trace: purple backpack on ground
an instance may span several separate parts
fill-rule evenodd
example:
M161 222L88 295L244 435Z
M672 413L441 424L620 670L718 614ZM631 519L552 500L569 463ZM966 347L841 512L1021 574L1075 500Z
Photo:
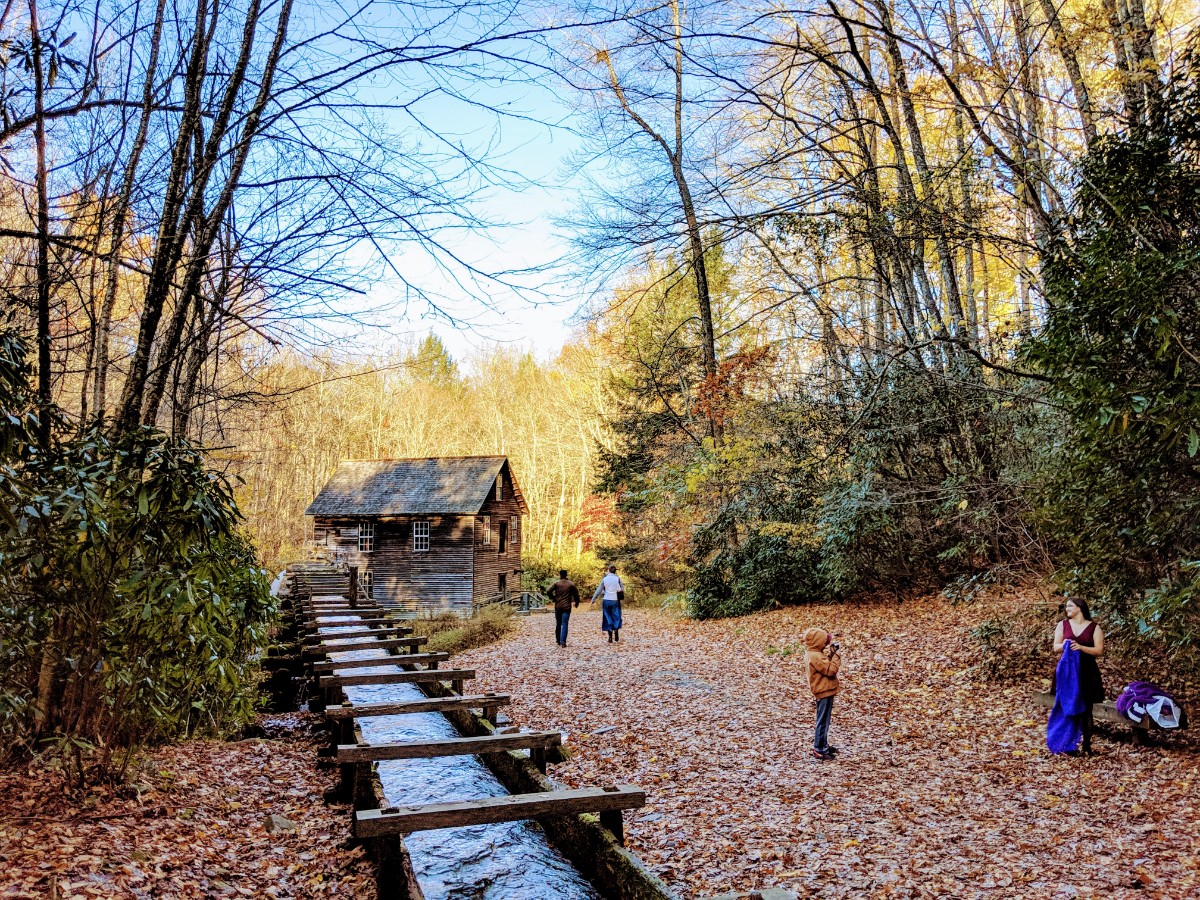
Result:
M1117 699L1115 705L1119 714L1132 721L1141 723L1147 714L1161 727L1170 728L1179 726L1179 710L1177 701L1167 692L1155 684L1143 681L1136 681L1129 684Z

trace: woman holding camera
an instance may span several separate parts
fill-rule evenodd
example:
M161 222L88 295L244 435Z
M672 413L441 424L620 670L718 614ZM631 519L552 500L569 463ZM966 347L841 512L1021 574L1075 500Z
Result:
M1065 601L1063 608L1065 618L1057 624L1054 635L1054 649L1056 654L1061 654L1064 648L1080 652L1079 666L1080 696L1084 704L1084 711L1080 719L1082 730L1082 752L1089 755L1092 751L1091 744L1093 729L1093 705L1105 699L1102 677L1097 662L1104 649L1104 634L1100 626L1091 620L1090 611L1086 600L1071 597ZM1055 684L1051 690L1057 693Z

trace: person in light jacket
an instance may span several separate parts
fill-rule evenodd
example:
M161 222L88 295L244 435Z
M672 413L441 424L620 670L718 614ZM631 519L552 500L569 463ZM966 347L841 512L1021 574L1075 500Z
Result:
M616 565L609 564L607 573L602 579L592 597L592 603L602 596L602 630L608 633L608 642L619 642L619 632L622 626L622 596L624 592L623 584L616 572Z
M832 636L825 630L813 627L806 630L801 637L805 641L810 687L816 700L816 719L812 755L819 760L831 760L837 749L828 744L828 732L830 727L833 699L840 688L838 677L841 663L840 646L832 641Z

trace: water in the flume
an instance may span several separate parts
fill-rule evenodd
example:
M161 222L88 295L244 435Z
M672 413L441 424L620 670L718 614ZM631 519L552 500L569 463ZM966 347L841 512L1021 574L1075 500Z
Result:
M404 839L420 886L427 900L599 900L600 895L549 842L537 822L525 821L412 833ZM379 762L378 769L388 802L397 805L449 802L507 794L505 788L475 756ZM439 713L370 717L358 719L365 740L376 743L460 737L451 724ZM426 699L414 685L349 686L345 691L353 703ZM383 656L382 651L356 651L333 658L355 658L375 654ZM353 669L358 674L389 671L386 666Z

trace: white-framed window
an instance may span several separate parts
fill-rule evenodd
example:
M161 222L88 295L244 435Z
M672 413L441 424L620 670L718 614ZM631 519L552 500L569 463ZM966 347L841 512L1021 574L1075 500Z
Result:
M498 501L504 500L503 476L502 474L497 476L496 484L495 499Z
M519 539L519 517L513 516L510 520L510 542L517 543Z
M373 599L372 594L372 572L368 570L360 574L360 588L362 592L362 596L366 599Z
M430 523L427 521L417 521L413 523L413 552L428 552L430 548Z
M374 551L375 528L373 522L362 522L359 527L358 540L358 550L362 553L369 553Z
M483 543L485 545L491 545L491 520L490 516L484 516L482 519Z

